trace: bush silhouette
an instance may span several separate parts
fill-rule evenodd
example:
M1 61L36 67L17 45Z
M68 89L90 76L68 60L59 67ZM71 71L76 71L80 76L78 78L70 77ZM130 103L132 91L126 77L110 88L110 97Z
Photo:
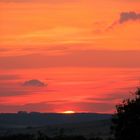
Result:
M140 140L140 88L138 88L135 93L135 97L132 99L127 99L122 102L122 103L116 106L116 111L117 111L113 116L112 121L112 125L111 130L112 128L112 133L114 137L115 140Z

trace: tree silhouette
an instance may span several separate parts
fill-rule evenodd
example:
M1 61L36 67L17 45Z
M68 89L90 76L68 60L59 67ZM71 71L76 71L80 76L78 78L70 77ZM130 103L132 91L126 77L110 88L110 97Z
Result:
M140 140L140 88L138 88L135 92L135 97L132 99L127 99L122 102L122 103L116 106L116 111L117 111L113 116L112 121L112 125L111 130L112 128L112 133L114 137L115 140Z

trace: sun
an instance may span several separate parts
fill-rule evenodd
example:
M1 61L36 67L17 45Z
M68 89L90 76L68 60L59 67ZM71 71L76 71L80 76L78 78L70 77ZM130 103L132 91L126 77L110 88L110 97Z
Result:
M73 114L77 112L70 110L62 112L64 114Z

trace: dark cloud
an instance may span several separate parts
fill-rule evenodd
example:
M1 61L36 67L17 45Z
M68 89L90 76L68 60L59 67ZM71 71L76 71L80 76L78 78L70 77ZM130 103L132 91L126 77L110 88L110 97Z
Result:
M140 20L140 13L137 13L132 11L130 12L122 12L120 15L119 23L121 24L131 20L135 21L136 20Z
M20 83L13 83L13 80L12 82L10 81L7 82L6 80L6 82L0 81L1 82L0 85L0 97L6 97L10 96L8 97L15 96L20 96L32 94L40 94L46 92L44 93L49 92L49 93L52 92L58 92L55 90L48 90L46 84L42 82L40 82L40 81L36 83L32 82L29 82L27 81L22 84L22 87ZM35 87L41 87L39 89ZM29 87L33 87L35 88L28 88ZM27 88L25 88L26 86ZM42 88L43 87L45 88Z
M129 11L131 12L124 12L120 13L120 16L118 20L114 22L108 27L107 27L106 31L107 30L113 29L116 25L125 23L129 21L135 21L140 20L140 13L137 13L133 11Z
M41 87L45 86L45 83L42 82L36 79L31 79L33 80L25 81L23 84L23 86L30 86L37 87Z

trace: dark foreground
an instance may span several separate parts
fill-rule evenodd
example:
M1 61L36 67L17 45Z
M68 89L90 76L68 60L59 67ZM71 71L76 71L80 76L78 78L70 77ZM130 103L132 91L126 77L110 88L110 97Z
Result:
M35 135L27 134L19 134L15 135L3 136L0 137L0 140L103 140L103 139L99 137L95 137L87 138L83 136L61 136L49 137L44 134L40 133L39 133ZM106 140L112 140L111 138L107 138Z
M110 135L111 115L105 114L91 114L87 113L73 114L66 115L62 114L50 114L38 113L34 113L18 112L20 113L10 114L0 114L0 140L95 140L99 137L107 140Z

